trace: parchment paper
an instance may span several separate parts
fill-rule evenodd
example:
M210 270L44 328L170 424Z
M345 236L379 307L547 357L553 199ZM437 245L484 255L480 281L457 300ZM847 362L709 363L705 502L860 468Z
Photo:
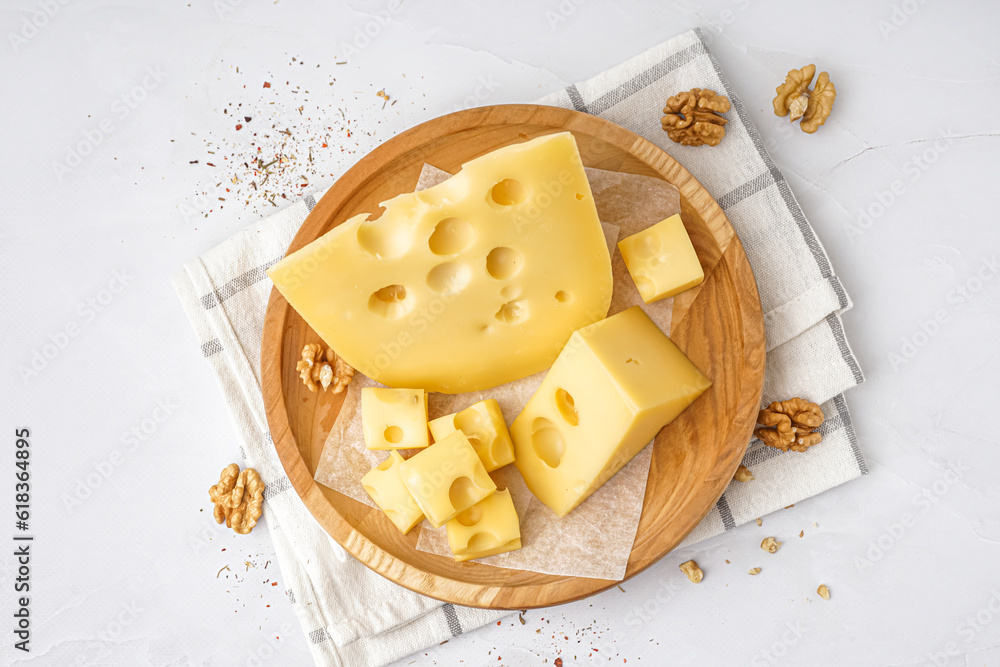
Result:
M562 520L530 493L515 466L510 465L490 473L499 488L509 488L520 519L522 549L477 560L489 565L552 574L619 580L623 579L640 516L653 446L649 445L588 499ZM586 170L612 258L614 289L609 315L637 304L668 334L670 330L672 298L644 305L618 251L616 242L680 211L679 193L673 186L655 178L587 168ZM362 434L360 397L362 388L381 385L359 373L348 387L342 408L326 441L315 477L316 481L370 506L374 504L361 487L361 477L385 458L386 453L367 450ZM428 397L429 415L431 419L458 411L487 398L497 399L509 426L543 380L545 371L487 390L454 395L430 393ZM425 521L418 528L417 550L450 556L445 527L434 529ZM426 164L415 189L425 189L450 177L448 173ZM406 457L418 450L400 452Z

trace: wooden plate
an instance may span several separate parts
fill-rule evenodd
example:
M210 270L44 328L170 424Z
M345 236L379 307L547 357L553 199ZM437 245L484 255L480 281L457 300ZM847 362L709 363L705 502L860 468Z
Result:
M638 573L676 547L712 508L734 475L750 438L762 392L765 350L761 303L748 259L726 216L709 194L681 165L652 143L608 121L571 110L533 105L504 105L470 109L430 120L383 143L341 177L312 211L288 248L291 253L356 214L377 211L379 202L413 189L424 162L455 173L465 161L508 144L555 131L573 131L586 166L660 177L680 188L682 217L704 267L706 278L702 285L675 298L671 337L714 382L710 390L657 436L645 495L644 507L625 576ZM414 591L452 603L482 607L520 609L559 604L592 595L619 582L504 569L420 552L415 549L418 530L403 537L381 512L314 482L313 478L326 437L342 404L342 396L308 392L294 369L304 344L316 336L276 290L272 290L264 324L261 367L264 402L273 442L293 487L321 526L350 553L376 572Z

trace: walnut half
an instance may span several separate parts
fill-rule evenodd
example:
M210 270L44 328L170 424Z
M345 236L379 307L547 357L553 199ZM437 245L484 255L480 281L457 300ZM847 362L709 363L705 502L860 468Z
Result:
M321 387L324 391L332 386L334 394L341 393L353 379L355 370L330 348L325 349L320 343L309 343L304 346L300 360L296 363L296 370L300 372L300 376L303 382L310 390L315 392Z
M725 135L725 126L728 121L720 115L729 112L731 106L729 99L710 90L695 88L687 92L683 92L669 98L663 111L665 115L660 119L663 129L671 140L682 145L691 146L699 146L704 145L717 146Z
M679 567L685 574L692 583L700 583L703 579L704 573L703 571L694 560L689 560L679 565Z
M262 513L263 493L265 486L258 473L252 468L244 469L241 473L238 464L232 463L223 470L218 483L209 489L210 500L214 503L214 518L219 525L224 522L238 534L249 534L255 526Z
M790 116L791 123L801 118L800 129L807 133L815 133L830 115L837 93L836 88L830 80L827 72L821 72L812 91L808 90L815 74L816 68L812 63L802 68L789 70L785 82L776 88L776 96L773 101L774 112L778 117Z
M785 451L791 450L799 452L803 452L822 441L822 435L816 431L822 424L825 418L821 408L816 404L801 398L794 398L789 400L772 402L769 406L758 413L757 423L762 425L754 430L754 435L767 445Z

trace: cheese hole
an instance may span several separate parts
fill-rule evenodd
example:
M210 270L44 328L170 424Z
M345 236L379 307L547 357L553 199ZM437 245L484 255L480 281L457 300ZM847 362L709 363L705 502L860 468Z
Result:
M493 202L502 206L511 206L521 203L526 198L527 194L525 186L517 180L511 179L504 179L492 187L489 195Z
M494 548L499 545L499 541L496 536L485 532L478 532L472 536L468 542L468 550L473 553L480 553Z
M496 247L489 252L486 262L487 271L492 278L499 280L506 280L513 277L520 271L523 266L523 258L520 252L511 248L505 247Z
M456 516L458 523L464 526L469 527L476 525L482 519L482 511L481 507L477 505L473 505Z
M363 485L363 488L367 494L371 497L374 502L381 507L382 503L379 496L378 491L375 487L368 485Z
M569 424L573 426L578 425L579 421L578 413L575 406L575 402L571 394L564 389L558 388L555 394L555 400L558 411L564 420Z
M572 300L572 296L569 292L560 290L560 291L556 292L555 297L556 300L561 303L566 303Z
M385 441L391 444L397 444L402 441L404 434L403 430L399 426L392 425L385 429L383 436L384 436Z
M382 288L373 293L369 299L368 306L370 312L390 320L398 319L411 311L414 305L415 299L407 294L407 291L403 285L393 284Z
M476 233L472 225L467 221L457 218L447 218L438 223L428 242L429 249L436 255L452 255L457 254L469 247L475 239Z
M453 481L449 490L449 499L453 508L462 508L463 510L472 506L475 502L477 487L468 477L463 476L457 478Z
M576 193L576 195L575 195L577 200L581 200L582 201L587 196L582 193Z
M427 276L426 282L430 289L440 294L453 294L461 291L468 285L472 277L472 270L470 266L461 262L454 261L440 264L431 269Z
M358 227L357 238L359 245L368 253L379 258L393 258L398 257L406 253L412 245L412 236L409 232L383 224L376 223L378 216L362 222Z
M516 324L525 320L528 314L526 304L520 300L515 300L503 304L498 311L495 316L497 320L505 324Z
M531 443L535 453L548 467L555 468L559 466L565 450L564 440L559 430L547 418L540 417L535 419L532 425Z

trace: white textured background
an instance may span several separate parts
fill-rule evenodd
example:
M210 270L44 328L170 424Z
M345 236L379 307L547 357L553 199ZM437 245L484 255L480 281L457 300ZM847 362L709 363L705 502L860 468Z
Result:
M13 549L0 551L0 661L36 665L297 665L310 660L305 641L286 599L265 529L241 538L214 526L205 490L236 453L236 433L167 278L183 264L274 207L246 185L244 162L261 145L264 156L291 132L284 150L297 156L268 185L280 198L326 185L374 145L423 120L469 105L526 101L605 69L690 27L701 26L821 238L856 305L844 322L869 380L848 395L872 475L665 559L644 574L596 598L502 622L405 659L400 664L538 665L562 656L563 664L808 665L999 665L1000 661L1000 466L997 430L1000 312L1000 231L994 206L1000 142L1000 4L908 0L834 3L746 0L707 2L436 2L382 2L5 0L0 11L0 185L1 313L0 545L13 533L14 426L33 429L33 651L27 658L12 648ZM828 71L840 92L833 118L813 137L790 129L770 112L773 90L787 70L811 62ZM684 580L676 565L694 555L707 573L699 587ZM786 542L776 556L758 549L765 534ZM829 603L814 594L819 582L831 586Z

